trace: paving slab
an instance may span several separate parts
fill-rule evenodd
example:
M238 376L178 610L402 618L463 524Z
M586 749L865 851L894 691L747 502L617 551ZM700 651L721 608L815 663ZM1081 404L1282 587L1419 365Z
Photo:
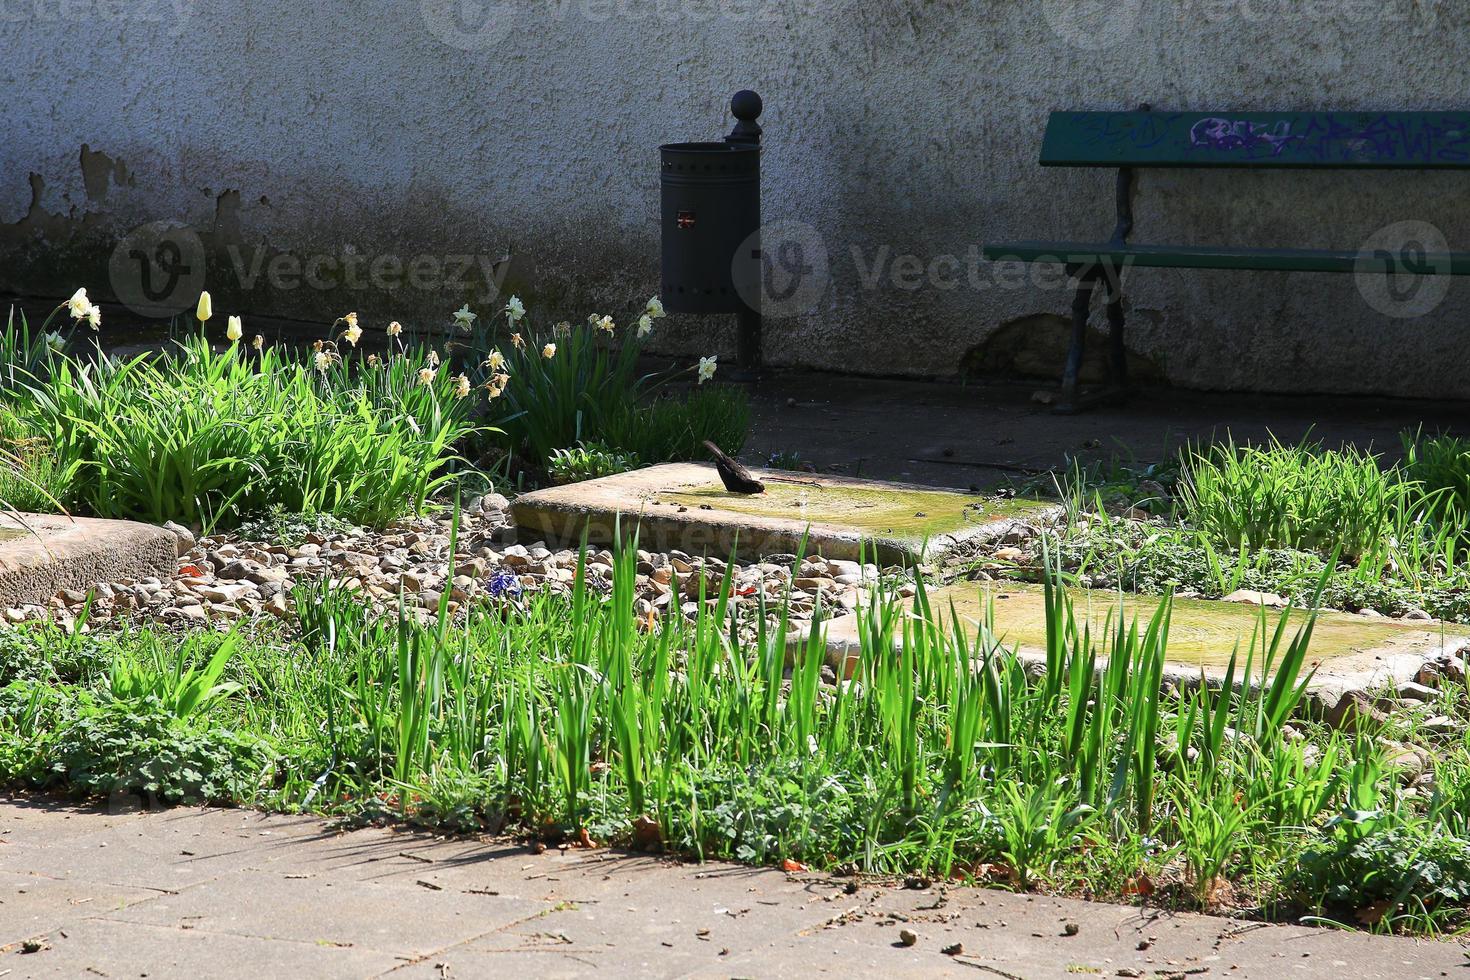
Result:
M0 514L0 605L11 607L27 604L42 604L64 589L86 590L97 583L151 577L168 577L173 574L178 551L178 539L166 529L134 522L10 512Z
M1449 624L1410 622L1319 610L1308 650L1307 669L1315 670L1308 691L1331 703L1348 691L1364 691L1412 680L1427 661L1464 652L1470 645L1470 628ZM1183 684L1223 682L1233 653L1237 658L1236 680L1242 681L1247 655L1254 649L1254 680L1262 677L1263 653L1282 615L1289 617L1284 642L1289 642L1308 617L1307 610L1270 608L1250 603L1175 598L1171 611L1165 677ZM1015 649L1023 660L1045 663L1046 622L1043 585L1007 582L963 582L928 591L928 607L946 631L958 626L973 638L982 622L987 624L1004 646ZM1100 641L1120 620L1145 627L1163 599L1104 590L1067 589L1078 631L1086 627ZM850 674L861 652L860 614L850 614L825 623L827 659L834 668Z
M558 901L546 914L481 938L452 951L470 975L485 975L508 954L557 952L641 976L679 976L718 968L737 950L760 951L824 925L834 913L830 899L841 892L827 879L810 880L765 869L723 864L683 864L655 858L602 851L597 858L580 862L581 881L564 878L558 890L582 897Z
M321 943L284 942L270 939L222 934L195 929L137 924L101 918L86 918L71 923L64 928L42 938L42 950L28 954L15 951L0 955L0 974L10 969L4 980L23 980L136 977L151 980L195 980L230 977L269 978L306 978L330 980L381 976L406 963L404 959L382 952ZM260 895L257 900L267 902L269 895Z
M304 818L255 817L261 822L229 823L216 811L182 809L142 815L133 827L155 825L171 847L178 827L194 828L201 853L228 853L247 832L273 841L249 851L254 864L151 897L97 885L130 871L133 859L110 846L83 849L72 877L20 886L30 875L0 871L0 922L36 945L0 945L0 977L144 976L148 978L242 976L461 978L483 976L583 977L1000 976L1010 978L1117 976L1396 978L1459 976L1467 959L1458 941L1416 941L964 887L905 889L889 883L845 879L723 863L683 864L659 857L577 848L536 851L507 839L444 839L425 833L379 828L348 831ZM20 810L33 827L70 831L69 822L35 820L46 797L0 798L0 827ZM32 832L24 850L69 849L79 838L67 832L50 841ZM917 934L914 946L897 942L904 927ZM73 817L105 822L105 813Z
M1288 977L1379 979L1443 976L1454 956L1464 956L1456 944L1391 940L1324 929L1275 925L1194 914L966 888L935 888L918 891L888 887L866 888L832 902L836 914L821 929L804 931L774 946L728 957L715 969L695 972L696 977L832 975L922 977L993 977L1065 980L1078 977L1218 977L1278 980ZM898 937L902 928L915 933L915 945L905 947Z
M548 906L538 900L445 887L424 874L362 876L348 869L306 870L291 862L277 862L217 876L204 888L190 888L108 914L109 920L231 935L376 950L410 960L541 914ZM413 916L397 915L392 910L412 907Z
M89 819L84 813L64 822L53 839L45 822L35 820L34 808L25 808L20 819L12 817L15 806L0 802L0 841L0 870L52 878L141 887L161 893L176 892L227 873L273 861L279 847L289 841L321 833L321 822L309 818L270 815L248 810L179 808L126 816L123 820L102 814L92 816L97 828L90 833L76 833Z
M1019 524L1047 521L1061 514L1058 505L1023 499L989 497L967 491L786 471L752 470L767 485L764 494L742 495L725 490L712 463L672 463L523 495L513 502L510 515L521 532L559 542L576 543L585 533L593 544L610 544L620 527L626 536L637 526L640 544L647 547L723 557L735 552L742 557L795 553L805 536L807 551L832 558L900 563L934 558L962 543L999 539Z
M160 893L154 890L124 885L100 884L5 871L0 871L0 951L11 949L29 937L54 932L83 912L98 914L117 911L156 898Z

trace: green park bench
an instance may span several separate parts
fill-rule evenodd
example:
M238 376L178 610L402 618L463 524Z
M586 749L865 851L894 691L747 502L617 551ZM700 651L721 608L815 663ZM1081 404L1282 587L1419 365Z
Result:
M1106 242L1021 241L986 244L982 253L990 260L1063 265L1074 288L1072 307L1072 334L1055 411L1072 412L1087 405L1123 397L1127 389L1121 278L1128 266L1290 272L1470 275L1470 253L1431 251L1419 248L1373 251L1131 243L1135 173L1138 168L1381 169L1470 170L1470 112L1160 112L1143 105L1137 112L1067 111L1050 113L1040 157L1042 167L1118 167L1116 186L1116 227ZM1100 282L1105 286L1104 300L1110 335L1109 387L1084 399L1077 389L1093 292Z

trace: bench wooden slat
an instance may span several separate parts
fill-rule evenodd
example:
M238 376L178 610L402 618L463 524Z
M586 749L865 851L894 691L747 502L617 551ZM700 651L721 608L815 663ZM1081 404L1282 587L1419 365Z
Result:
M1085 265L1108 261L1116 267L1192 268L1267 271L1302 271L1340 273L1369 272L1401 272L1425 275L1470 275L1470 252L1400 254L1383 252L1372 255L1357 251L1201 246L1123 245L1100 243L1025 241L984 245L983 254L989 260Z
M1124 112L1060 111L1049 114L1040 161L1043 166L1111 167L1126 166L1199 167L1470 169L1470 112Z

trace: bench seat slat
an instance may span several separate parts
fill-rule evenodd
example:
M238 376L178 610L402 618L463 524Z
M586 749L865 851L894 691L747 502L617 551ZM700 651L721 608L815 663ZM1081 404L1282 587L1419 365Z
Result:
M1369 254L1353 250L1312 250L1201 245L1177 246L1041 241L986 244L982 251L987 260L1089 265L1105 261L1120 266L1278 271L1302 271L1340 273L1398 271L1429 275L1470 275L1470 252L1440 252L1417 255Z
M1049 114L1040 160L1042 166L1113 167L1229 167L1323 169L1470 169L1470 112L1124 112L1060 111Z

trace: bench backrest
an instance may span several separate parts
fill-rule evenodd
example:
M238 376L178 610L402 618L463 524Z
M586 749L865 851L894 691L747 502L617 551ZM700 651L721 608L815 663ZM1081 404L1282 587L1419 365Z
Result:
M1129 112L1052 112L1048 121L1040 161L1043 166L1078 166L1470 169L1470 112L1194 112L1133 111Z

